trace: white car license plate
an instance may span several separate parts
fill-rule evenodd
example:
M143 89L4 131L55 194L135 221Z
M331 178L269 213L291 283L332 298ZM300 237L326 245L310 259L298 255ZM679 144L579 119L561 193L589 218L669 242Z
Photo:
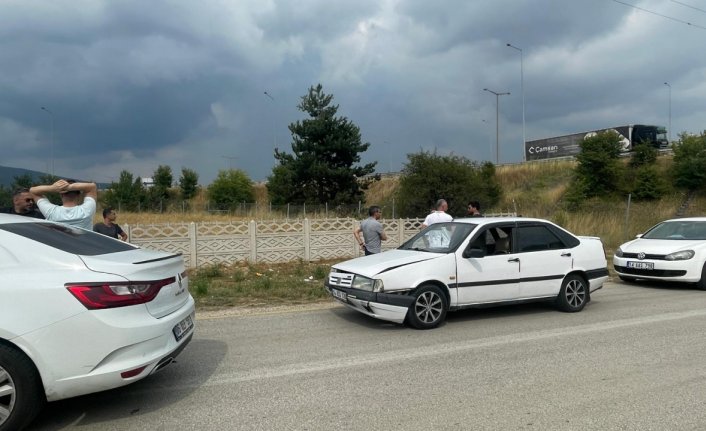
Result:
M347 301L347 295L346 293L335 289L331 289L332 294L334 297L343 301Z
M654 263L650 262L644 262L628 261L627 263L627 267L636 269L653 270L654 268Z
M173 329L173 333L177 341L179 341L193 329L194 324L191 315L189 315L181 321L176 325L175 325Z

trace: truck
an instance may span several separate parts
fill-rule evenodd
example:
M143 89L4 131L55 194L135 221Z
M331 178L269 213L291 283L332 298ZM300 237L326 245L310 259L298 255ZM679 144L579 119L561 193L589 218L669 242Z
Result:
M635 124L637 125L627 125L595 130L584 132L529 141L525 142L525 159L529 161L549 159L563 157L573 157L580 153L580 144L582 140L596 135L601 132L612 131L618 134L620 138L621 152L626 153L630 152L637 143L647 143L658 149L666 149L669 145L666 128L661 126Z

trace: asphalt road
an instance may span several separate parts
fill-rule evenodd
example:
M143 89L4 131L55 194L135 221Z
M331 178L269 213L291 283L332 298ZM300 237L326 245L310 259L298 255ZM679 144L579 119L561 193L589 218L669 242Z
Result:
M446 324L434 330L422 331L378 321L339 306L316 310L204 319L197 316L197 330L194 339L175 364L146 380L124 388L49 404L30 430L481 430L625 430L706 429L706 292L675 286L614 284L594 293L592 302L579 314L556 312L550 304L534 304L450 313Z

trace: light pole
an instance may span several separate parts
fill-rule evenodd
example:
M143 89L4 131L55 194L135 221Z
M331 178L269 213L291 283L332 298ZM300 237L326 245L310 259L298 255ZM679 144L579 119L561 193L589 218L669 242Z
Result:
M238 157L232 156L227 156L223 155L220 157L227 159L228 159L228 163L229 171L232 170L232 160L234 160Z
M668 82L664 82L664 86L665 84L669 89L669 113L668 134L668 142L671 143L671 133L672 129L671 122L671 86Z
M50 118L50 147L51 169L51 173L54 177L54 115L52 111L47 108L42 106L41 109L49 114Z
M507 92L500 93L484 88L483 90L493 94L496 96L496 165L499 164L499 96L506 95L511 95Z
M525 147L526 143L525 126L525 98L523 72L523 50L507 42L507 46L519 51L521 55L521 82L522 104L522 110L523 132L523 145L522 150L523 158L523 162L526 161Z
M273 139L273 148L276 149L277 147L276 143L275 122L275 117L272 113L271 116ZM264 95L269 98L272 102L273 104L275 103L275 99L266 91L264 91Z

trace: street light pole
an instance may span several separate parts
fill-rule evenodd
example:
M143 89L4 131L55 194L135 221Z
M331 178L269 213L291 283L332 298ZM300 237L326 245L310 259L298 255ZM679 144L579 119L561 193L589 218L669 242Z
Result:
M48 113L50 117L50 147L51 167L51 175L54 176L54 115L52 111L45 107L41 107L41 109Z
M493 94L496 96L496 165L499 164L499 96L506 95L511 95L507 92L500 93L484 88L483 90Z
M523 158L523 162L526 161L525 147L526 143L525 124L525 94L524 90L523 67L523 50L507 42L507 46L519 51L521 55L521 82L522 104L522 110L523 132L523 146L522 150Z
M664 82L664 85L668 86L669 90L669 113L668 134L668 142L671 143L671 130L672 132L671 119L672 115L671 114L671 86L668 82Z
M272 113L271 116L272 129L273 137L273 149L277 148L276 140L275 125L275 117ZM266 91L264 91L264 95L270 99L274 105L275 99Z

